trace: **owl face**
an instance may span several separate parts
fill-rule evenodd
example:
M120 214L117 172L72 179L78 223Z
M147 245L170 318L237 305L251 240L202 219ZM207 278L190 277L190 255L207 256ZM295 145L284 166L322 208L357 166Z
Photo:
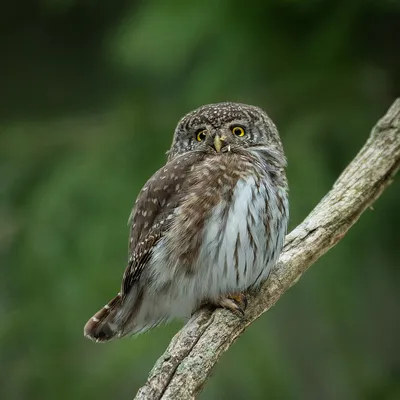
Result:
M191 112L181 119L176 129L172 146L168 154L170 160L179 155L191 151L201 151L210 154L222 154L230 152L236 152L246 148L257 147L268 147L283 154L283 151L278 132L274 124L264 111L257 107L238 103L219 103L203 106Z

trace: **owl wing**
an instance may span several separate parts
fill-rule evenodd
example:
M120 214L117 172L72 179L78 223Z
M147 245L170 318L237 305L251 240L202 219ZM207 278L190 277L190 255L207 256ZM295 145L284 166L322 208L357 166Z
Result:
M152 256L152 252L154 247L171 225L174 218L174 211L180 204L185 193L184 187L187 186L191 168L196 163L203 159L205 153L197 152L190 152L174 158L152 176L139 193L134 207L129 218L130 229L129 246L129 259L127 267L124 274L121 291L122 296L125 296L140 277L143 270Z

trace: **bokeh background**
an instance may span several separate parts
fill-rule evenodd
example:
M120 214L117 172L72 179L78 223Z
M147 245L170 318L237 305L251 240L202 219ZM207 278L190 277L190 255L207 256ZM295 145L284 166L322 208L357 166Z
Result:
M289 162L292 229L312 209L364 143L374 122L383 115L400 90L400 1L235 0L167 1L22 0L0 4L0 328L0 399L131 399L146 378L147 373L181 324L177 322L137 338L96 345L83 338L82 329L87 319L118 291L127 256L127 218L138 191L152 173L163 164L176 122L183 114L202 104L229 100L256 104L267 110L280 129ZM399 184L395 182L336 247L320 260L272 309L245 332L218 364L200 399L400 399Z

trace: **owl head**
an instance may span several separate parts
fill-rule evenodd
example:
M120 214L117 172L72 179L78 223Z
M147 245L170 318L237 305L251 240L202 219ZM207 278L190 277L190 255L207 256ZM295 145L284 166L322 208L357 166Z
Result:
M211 154L218 154L222 156L229 153L241 152L247 150L268 153L273 160L284 167L286 163L280 138L276 126L264 111L258 107L239 103L225 102L205 105L189 113L181 119L176 128L171 148L168 153L169 161L177 156L190 151L199 151Z

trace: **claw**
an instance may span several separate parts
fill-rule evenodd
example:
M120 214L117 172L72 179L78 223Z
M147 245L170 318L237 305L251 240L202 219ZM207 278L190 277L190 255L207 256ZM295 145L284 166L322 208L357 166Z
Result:
M247 300L246 296L242 293L233 293L235 294L230 294L225 297L221 297L219 300L218 305L221 307L228 309L233 312L236 313L240 313L240 314L243 318L245 314L245 310L247 306Z

